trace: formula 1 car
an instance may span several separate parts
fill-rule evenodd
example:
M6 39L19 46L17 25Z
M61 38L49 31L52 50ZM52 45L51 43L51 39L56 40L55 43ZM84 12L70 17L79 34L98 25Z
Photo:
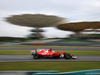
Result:
M64 57L66 59L76 59L77 57L73 55L68 54L70 53L62 52L56 52L51 50L53 49L38 49L36 50L32 50L31 53L32 54L34 59L37 59L41 57L50 57L59 58L63 58Z

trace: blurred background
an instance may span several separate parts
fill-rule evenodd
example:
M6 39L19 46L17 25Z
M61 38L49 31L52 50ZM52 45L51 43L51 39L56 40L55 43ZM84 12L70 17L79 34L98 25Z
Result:
M6 1L4 0L0 0L0 22L0 43L9 42L14 44L15 43L27 42L32 41L30 42L34 43L34 41L38 43L40 39L42 40L41 43L43 42L44 43L46 39L52 39L51 42L60 40L63 42L62 38L64 41L69 42L68 39L70 39L70 42L82 42L87 40L88 42L92 40L93 41L99 41L100 39L100 23L99 10L100 4L99 0L93 0L83 1L77 0L78 1L69 0L71 1L62 0L64 1L50 0L39 1L33 0L29 1L23 0L22 1L18 0L10 0ZM50 42L49 40L47 41ZM75 40L72 40L73 39Z

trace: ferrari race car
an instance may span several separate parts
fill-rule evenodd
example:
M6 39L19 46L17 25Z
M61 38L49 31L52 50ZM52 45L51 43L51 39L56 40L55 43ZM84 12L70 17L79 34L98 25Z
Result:
M62 52L56 52L51 50L53 49L39 49L35 50L32 50L31 53L32 54L34 59L37 59L41 57L49 57L62 58L64 57L66 59L76 59L77 57L73 55L68 54L70 53Z

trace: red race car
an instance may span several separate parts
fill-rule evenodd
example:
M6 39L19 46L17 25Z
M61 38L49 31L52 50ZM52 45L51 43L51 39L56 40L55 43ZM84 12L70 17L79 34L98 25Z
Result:
M31 53L32 54L34 59L38 59L38 58L46 56L44 57L52 57L61 58L63 57L67 59L73 58L71 59L76 59L77 57L73 55L68 54L70 53L62 52L56 52L51 50L53 49L39 49L35 50L32 50Z

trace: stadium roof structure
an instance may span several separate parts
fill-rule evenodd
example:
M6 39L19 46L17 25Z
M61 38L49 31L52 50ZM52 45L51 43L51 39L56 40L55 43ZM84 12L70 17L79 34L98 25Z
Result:
M95 29L95 32L100 32L100 29Z
M55 26L59 24L65 23L67 20L64 19L64 18L56 16L51 15L37 14L23 14L21 15L13 15L9 17L6 18L6 21L10 23L22 26L34 27L37 28L46 27Z
M79 32L84 30L85 29L100 29L100 22L77 22L75 23L67 23L58 25L57 28L62 30L69 31Z

